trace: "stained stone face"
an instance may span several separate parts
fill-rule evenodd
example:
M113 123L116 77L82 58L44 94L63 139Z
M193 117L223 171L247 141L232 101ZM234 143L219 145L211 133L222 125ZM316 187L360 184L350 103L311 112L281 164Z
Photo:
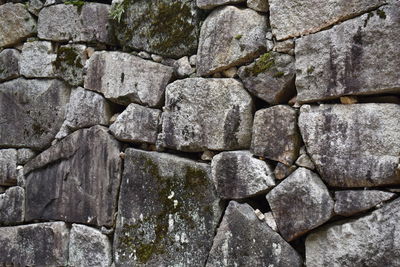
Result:
M230 4L234 4L238 3L245 2L245 0L197 0L196 2L198 7L204 9L212 9L218 6L223 5Z
M115 260L116 266L204 266L222 212L217 195L210 176L210 165L193 161L168 154L142 151L134 149L127 149L120 195L118 217L114 242Z
M60 46L57 51L57 58L55 64L57 76L61 78L65 81L72 86L76 86L83 85L84 78L83 71L85 64L87 60L86 46L79 44L69 44Z
M4 50L0 52L0 82L18 77L19 75L19 67L20 53L18 50L14 49L4 49Z
M0 149L0 185L6 185L4 186L15 185L17 182L17 150L13 149Z
M53 46L51 42L43 41L36 41L32 42L26 42L23 47L21 55L20 64L20 72L24 77L29 78L38 78L55 77L55 63L57 56L55 53Z
M0 194L0 225L11 225L21 223L24 221L25 201L25 190L21 187L17 186L15 187L11 187L7 189L4 193Z

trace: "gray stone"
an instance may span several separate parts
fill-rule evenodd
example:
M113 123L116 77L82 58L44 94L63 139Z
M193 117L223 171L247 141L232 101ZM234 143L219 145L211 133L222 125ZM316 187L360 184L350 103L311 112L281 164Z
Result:
M275 219L272 212L266 212L268 213L264 213L265 221L270 228L276 232L278 231L278 230Z
M212 9L218 6L230 4L235 4L244 2L247 0L197 0L196 2L198 7L202 9Z
M335 191L335 201L334 210L336 214L344 216L350 216L357 213L370 209L383 202L387 201L396 197L397 195L394 193L376 190L346 190L342 191Z
M205 76L251 61L266 50L266 42L265 37L267 30L267 21L266 17L259 14L255 11L251 9L242 9L232 6L226 6L212 12L205 20L201 28L199 46L197 56L197 71L198 75Z
M247 6L252 9L256 11L263 12L268 12L269 10L269 0L247 0Z
M306 266L311 267L328 266L341 266L345 267L356 266L400 266L400 243L398 242L400 234L399 224L400 216L400 198L382 207L368 215L355 220L347 220L326 226L309 235L306 240Z
M37 153L34 151L30 149L26 148L22 148L17 150L17 164L19 165L23 165L29 161L31 159L36 156Z
M144 59L150 59L151 58L150 54L144 51L142 51L140 52L136 55Z
M173 68L169 67L125 53L117 52L95 52L89 60L88 65L87 75L85 79L85 88L103 93L106 98L120 104L127 105L133 102L153 107L161 104L164 94L165 88L172 76L173 72Z
M87 47L84 45L63 45L58 48L57 53L57 59L55 63L56 70L57 72L57 76L61 78L68 83L73 86L79 86L83 85L84 78L83 75L83 69L86 63L88 57L87 52Z
M40 0L29 0L28 5L28 11L36 16L38 16L38 15L40 11L44 6L44 2Z
M252 109L253 103L251 97L244 89L242 84L233 79L219 79L189 78L187 79L179 80L167 86L166 95L166 103L162 117L162 132L159 136L159 142L162 146L183 151L198 152L206 150L235 150L248 148L250 144L252 119Z
M301 143L301 137L297 125L297 111L289 106L279 105L257 111L255 115L252 135L251 150L254 155L265 157L272 160L278 161L287 165L291 165L298 157Z
M36 33L36 24L35 20L32 15L29 14L24 5L19 3L15 4L11 3L7 3L0 6L0 47L8 47L16 44L22 41L28 37Z
M0 227L0 262L6 265L17 266L67 266L68 256L68 247L69 231L65 223L61 222L54 222L50 223L42 223L10 227Z
M34 41L24 43L21 55L20 62L19 66L21 75L28 78L40 78L55 77L55 67L54 63L56 62L57 56L54 51L52 43L47 41Z
M176 69L176 73L178 76L179 77L186 77L195 72L195 69L191 67L191 66L189 62L189 58L186 56L185 56L176 61L175 67Z
M272 211L279 230L283 237L288 241L292 240L323 224L331 218L333 214L334 203L325 184L321 180L318 175L305 168L299 168L267 194L267 199Z
M83 225L73 224L70 234L69 251L69 266L92 266L107 267L111 265L112 261L111 246L110 242L106 236L102 234L99 230Z
M156 109L152 109L135 104L130 104L117 118L115 122L110 126L110 130L113 135L119 140L127 142L143 142L155 144L156 143L159 124L159 120L161 116L161 111Z
M288 166L282 163L278 162L278 163L275 168L274 171L275 178L281 180L285 178L295 171L297 168L298 167L294 165Z
M400 106L395 104L374 104L343 105L325 105L315 106L303 105L300 110L299 125L307 150L323 180L332 187L358 187L400 184L400 168L399 164L400 144Z
M65 110L69 99L70 90L65 84L58 80L28 80L21 78L0 84L0 121L2 125L0 128L0 146L7 147L29 148L41 150L49 146L51 142L60 128L64 119Z
M23 187L12 187L7 189L4 193L0 194L0 225L7 225L21 223L24 221L24 215L25 195Z
M20 53L18 50L14 49L4 49L4 50L0 52L0 82L18 77L19 75L19 67Z
M295 163L297 166L307 168L311 170L315 170L315 166L311 159L310 158L307 154L303 154L301 155L300 155L298 159L297 159Z
M208 164L200 163L172 155L154 152L149 152L133 149L127 149L119 203L119 210L114 241L115 265L121 266L204 266L209 251L212 245L212 241L222 213L218 198L210 176L210 168Z
M116 140L107 132L107 128L98 126L87 129L79 130L68 136L48 149L26 164L24 170L26 177L26 212L25 217L27 221L34 220L58 220L102 226L113 226L115 209L117 204L117 193L120 182L121 160L119 156L120 146Z
M294 47L295 49L295 44L294 39L289 39L284 41L278 42L276 42L274 46L273 51L277 51L276 52L288 54L294 56L295 54Z
M383 6L378 10L345 22L328 30L301 38L296 41L296 87L298 91L298 101L302 103L331 99L346 95L364 95L388 93L400 93L400 80L398 74L400 70L400 49L396 43L400 38L400 1L394 4ZM380 1L366 0L364 5L368 6L367 2L375 3Z
M237 76L238 69L236 68L238 67L232 67L226 70L222 71L223 76L227 78L233 78Z
M296 93L295 84L295 76L294 57L286 54L282 54L275 52L268 52L263 55L253 63L249 65L241 67L238 74L247 90L259 98L271 104L287 103Z
M213 157L212 164L212 177L219 195L222 199L238 199L251 197L265 192L271 189L275 184L273 173L271 167L266 162L252 157L252 154L248 151L235 151L231 152L223 152Z
M247 204L240 204L231 200L226 210L224 216L216 234L212 248L205 267L238 266L275 266L279 267L294 266L302 266L302 259L294 249L277 233L270 228L264 221L260 221L256 216L253 209Z
M140 0L136 1L113 1L113 10L110 14L115 14L114 18L117 40L125 47L132 48L136 50L144 50L151 53L155 53L167 57L178 58L196 53L198 42L198 36L200 28L200 23L202 19L202 12L196 6L195 0L161 0L155 1Z
M0 149L0 185L15 185L17 181L17 151L14 149Z
M329 1L328 3L317 0L307 1L307 2L295 0L269 0L270 17L273 34L275 35L278 40L281 40L317 32L337 23L359 15L382 5L388 1L382 0L353 0L345 1L337 0Z

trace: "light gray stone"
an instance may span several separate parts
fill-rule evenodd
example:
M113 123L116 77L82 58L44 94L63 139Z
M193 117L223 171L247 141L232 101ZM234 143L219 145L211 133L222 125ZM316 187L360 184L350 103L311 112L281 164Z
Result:
M0 149L0 185L15 185L17 181L17 150L13 149Z
M278 230L275 219L272 212L266 212L268 213L264 213L265 221L270 228L276 232L278 232Z
M247 6L252 9L259 12L268 12L269 10L269 0L247 0Z
M295 74L294 57L286 54L282 54L275 52L269 52L264 54L253 63L249 65L241 67L238 74L247 90L254 95L263 100L271 104L287 103L296 93L295 84Z
M198 7L202 9L212 9L218 6L230 4L235 4L244 2L247 0L197 0L196 2Z
M295 49L294 51L295 45L294 39L288 39L288 40L277 42L275 44L273 50L274 51L287 54L294 56L295 54Z
M394 193L376 190L346 190L342 191L335 191L335 201L334 210L336 214L344 216L350 216L357 213L370 209L383 202L387 201L396 197L397 195Z
M279 230L281 234L287 241L291 241L296 238L321 225L330 219L333 214L334 203L325 184L321 180L318 175L305 168L299 168L266 195L267 199L272 211Z
M172 155L154 152L149 152L133 149L127 149L124 164L124 171L121 188L119 204L119 210L114 243L115 262L116 266L204 266L209 251L212 245L212 241L222 213L220 204L210 176L210 165L197 162Z
M88 65L87 75L85 79L85 88L103 93L106 98L112 101L120 104L127 105L133 102L153 107L161 104L164 94L165 88L172 76L173 72L173 68L169 67L125 53L117 52L95 52L89 60Z
M265 37L267 30L267 21L266 17L261 15L252 9L242 9L232 6L226 6L212 12L205 20L201 28L199 46L197 56L197 71L198 75L203 76L209 75L250 61L257 57L266 50L266 42Z
M156 109L152 109L135 104L130 104L117 118L115 122L110 126L110 130L113 135L118 139L122 141L129 142L143 142L155 144L156 143L159 124L159 120L161 116L161 111Z
M282 163L278 162L278 163L275 168L274 171L275 178L281 180L285 178L295 171L297 168L298 167L294 165L288 166Z
M367 215L355 220L346 220L324 227L309 235L306 240L306 264L308 267L331 266L342 266L346 267L355 266L400 266L400 245L399 241L400 231L398 223L400 219L400 200L398 199Z
M44 2L40 0L29 0L28 5L28 11L36 16L38 16L38 15L40 11L44 6Z
M24 43L21 55L20 62L19 66L21 75L28 78L42 78L55 77L55 64L57 57L53 47L52 43L47 41L34 41Z
M24 221L25 196L24 189L18 186L16 187L12 187L7 189L4 193L0 194L0 225L7 225L21 223Z
M17 266L67 266L68 262L68 247L69 231L65 223L61 222L54 222L50 223L40 223L20 226L6 227L0 227L0 262L6 265Z
M65 84L58 80L28 80L21 78L0 84L0 122L2 123L0 129L0 146L7 147L29 148L41 150L49 146L51 142L60 128L64 119L65 110L69 99L70 90Z
M315 170L315 166L311 159L310 158L307 154L301 154L298 158L295 163L297 166L307 168L311 170Z
M36 23L34 18L29 13L23 4L17 3L15 4L11 3L7 3L0 6L0 47L8 47L16 44L22 41L28 37L36 33Z
M231 152L223 152L213 157L211 165L212 167L212 178L219 196L224 199L238 199L251 197L265 192L269 190L275 185L275 181L271 167L264 161L252 157L252 154L248 151L233 151Z
M345 22L328 30L301 38L296 41L296 87L298 91L298 101L302 103L331 99L347 95L364 95L390 93L400 93L400 80L398 74L400 70L400 50L396 42L400 37L400 1L392 4L383 6L378 10ZM384 1L369 1L358 1L374 4ZM355 1L345 1L351 3Z
M73 45L63 45L58 48L57 53L57 59L55 63L56 70L57 72L57 76L61 78L68 83L73 86L79 86L83 85L84 77L83 78L84 67L86 63L88 57L87 48L85 45Z
M167 86L166 95L166 103L162 117L162 132L158 137L159 145L183 151L196 152L207 150L235 150L248 148L250 144L252 119L252 109L253 103L251 97L244 89L241 83L233 79L219 79L189 78L187 79L179 80L172 83Z
M14 49L4 49L4 50L0 52L0 82L18 77L19 75L19 67L20 53L18 50Z
M240 204L231 200L227 208L214 240L213 245L205 267L238 266L279 266L283 267L290 266L302 266L302 259L294 249L277 233L270 228L264 221L260 221L256 216L253 209L247 204Z
M399 164L400 146L400 106L395 104L371 104L343 105L325 105L315 106L303 105L300 110L299 125L307 150L323 180L332 187L355 187L376 186L394 184L400 184L400 168Z
M70 234L69 251L69 266L92 266L107 267L111 265L112 261L111 246L110 242L106 236L102 234L99 230L83 225L73 224Z
M322 2L318 0L312 0L307 2L296 0L269 0L270 17L273 34L275 35L278 40L281 40L317 32L337 23L359 15L382 5L388 1L382 0L353 0L345 1L335 0L327 2Z
M120 155L120 145L108 132L107 128L100 126L95 126L88 129L79 130L68 136L48 149L26 164L24 168L26 179L26 212L25 217L27 221L34 220L59 220L101 226L109 226L113 225L117 201L117 194L120 182L121 162Z
M35 156L36 156L37 153L34 151L30 149L26 148L22 148L17 150L17 164L19 165L23 165L26 163Z
M186 77L195 72L195 69L191 67L190 63L189 62L189 58L186 56L177 60L175 66L178 77Z

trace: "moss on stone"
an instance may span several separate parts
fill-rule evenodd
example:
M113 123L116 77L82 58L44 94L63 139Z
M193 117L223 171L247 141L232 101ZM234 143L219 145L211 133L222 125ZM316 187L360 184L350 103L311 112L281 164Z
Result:
M307 68L307 74L309 75L313 73L315 69L315 67L313 66L311 66Z
M280 78L284 76L284 72L280 71L276 72L273 76L275 78Z
M80 55L77 52L73 47L60 47L58 50L57 54L57 58L55 62L55 66L58 70L63 71L67 70L64 64L73 67L79 68L83 68Z
M251 74L255 76L261 73L263 73L269 70L275 65L275 61L273 56L271 52L267 52L258 58L254 64L254 66L253 67L248 69L248 70Z
M386 19L386 14L383 10L377 9L377 11L376 11L378 15L381 19Z
M239 34L234 37L236 40L240 40L241 39L243 35L241 34Z

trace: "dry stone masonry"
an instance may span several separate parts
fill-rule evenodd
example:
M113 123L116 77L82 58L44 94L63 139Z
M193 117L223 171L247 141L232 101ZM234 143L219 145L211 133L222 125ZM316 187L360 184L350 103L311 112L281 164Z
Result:
M400 34L400 2L396 0L306 0L27 0L0 0L0 266L34 266L97 267L148 266L201 267L400 266L399 220L400 216Z

